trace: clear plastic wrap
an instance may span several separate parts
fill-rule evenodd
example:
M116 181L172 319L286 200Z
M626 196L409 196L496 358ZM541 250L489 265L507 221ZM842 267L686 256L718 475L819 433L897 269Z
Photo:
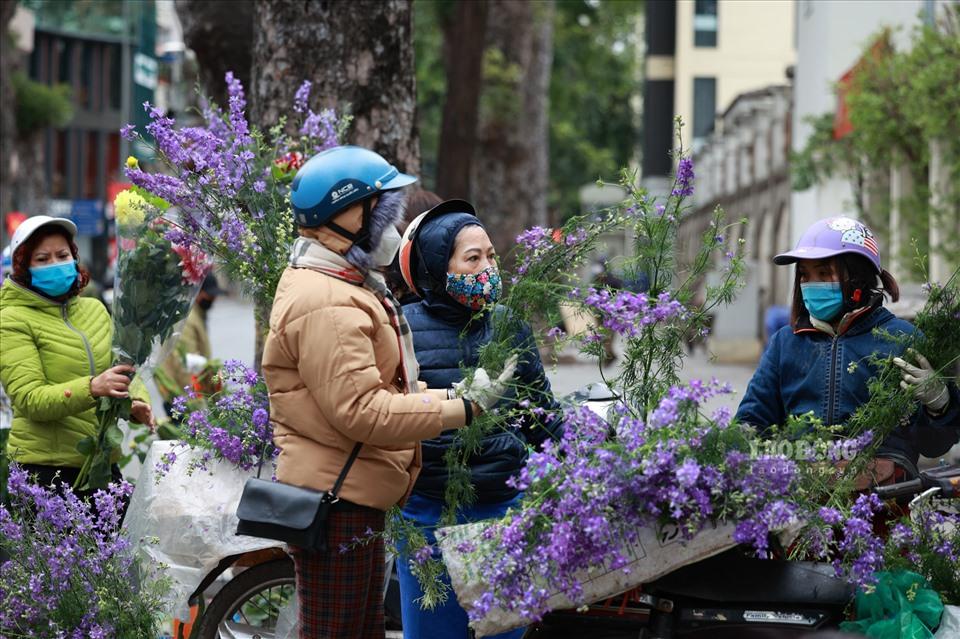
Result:
M189 617L188 598L204 578L226 556L275 547L282 547L281 542L235 535L237 523L236 511L245 480L257 471L242 471L229 464L215 461L206 462L209 472L197 470L187 475L189 457L201 454L182 448L177 441L156 441L151 445L140 473L124 522L129 539L145 557L150 565L164 565L166 574L173 581L164 612L184 619ZM164 454L175 449L178 460L160 477L156 467ZM263 469L262 476L270 477L274 469L268 464Z
M934 639L955 639L960 636L960 606L952 605L945 605L941 618L940 625L934 635Z
M133 191L123 191L115 200L118 254L113 294L112 313L114 327L113 350L115 362L133 364L146 376L170 350L175 340L169 339L177 334L185 321L202 282L211 266L209 258L195 247L175 244L167 237L176 228L163 217L163 210Z

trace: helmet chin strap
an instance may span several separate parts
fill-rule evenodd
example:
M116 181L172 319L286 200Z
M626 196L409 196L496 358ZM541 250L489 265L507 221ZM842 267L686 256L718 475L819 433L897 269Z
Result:
M331 220L326 222L325 225L339 235L352 242L352 244L367 252L371 250L370 242L371 240L369 228L372 215L372 198L367 198L362 201L363 211L361 227L356 233L347 230Z

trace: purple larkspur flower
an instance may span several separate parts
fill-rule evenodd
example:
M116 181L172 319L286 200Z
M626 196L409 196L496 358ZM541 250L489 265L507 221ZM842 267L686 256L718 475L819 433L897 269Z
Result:
M89 501L80 499L67 484L61 484L56 490L34 484L28 474L16 464L11 464L8 484L10 500L0 506L0 521L5 549L18 559L0 564L0 580L4 603L0 610L0 627L51 631L30 636L114 637L111 611L129 602L129 598L121 594L123 603L116 599L118 594L139 589L133 578L138 571L129 541L120 534L119 522L132 489L129 484L112 484L96 493ZM69 623L70 634L57 630Z
M296 92L294 98L293 108L296 113L304 113L308 108L308 102L310 95L312 83L308 80L304 80Z
M300 130L300 135L312 139L312 144L314 152L320 152L338 145L337 126L337 118L335 112L331 109L322 109L319 114L309 110Z
M688 197L692 195L694 191L693 183L694 179L693 162L692 158L688 157L682 157L678 163L675 179L675 184L671 194L675 197Z
M687 314L687 309L667 292L663 292L655 299L651 299L644 293L635 293L628 291L620 291L613 293L606 289L597 289L591 288L583 301L585 305L598 311L601 317L601 322L604 327L625 336L634 337L638 335L646 328L675 319L683 319Z

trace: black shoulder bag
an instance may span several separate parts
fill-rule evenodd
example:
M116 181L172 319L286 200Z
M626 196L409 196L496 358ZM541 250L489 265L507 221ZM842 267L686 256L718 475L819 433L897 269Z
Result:
M327 550L327 522L331 507L339 500L338 494L348 472L359 453L362 445L358 442L353 449L334 485L330 491L320 491L267 480L260 479L260 465L256 478L250 478L246 480L237 511L239 521L236 534L278 540L289 544L322 552Z

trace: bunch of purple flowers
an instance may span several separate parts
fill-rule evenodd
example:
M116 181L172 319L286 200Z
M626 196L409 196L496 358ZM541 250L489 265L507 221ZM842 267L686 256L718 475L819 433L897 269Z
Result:
M196 469L208 470L207 464L213 460L225 461L245 471L255 467L263 460L269 462L279 453L273 444L273 429L269 419L269 402L266 384L259 373L238 360L226 360L219 374L223 389L210 396L197 410L188 410L188 401L197 398L190 388L186 394L173 399L174 413L184 417L184 432L182 447L197 450L200 454L189 461L188 473ZM177 460L177 451L172 450L164 454L157 468L158 478L164 475Z
M136 185L176 207L167 212L167 218L176 226L167 233L168 239L181 246L193 245L216 257L228 275L248 288L253 295L261 321L266 318L278 280L287 262L288 249L293 240L294 226L286 188L307 156L338 145L350 118L338 118L332 109L315 112L309 108L311 82L304 82L295 95L293 122L279 122L265 134L247 122L244 88L231 72L226 73L229 101L227 113L211 102L203 104L203 126L176 127L176 122L148 103L143 103L151 121L145 129L154 137L157 156L164 166L163 172L142 170L135 162L128 163L127 176ZM131 124L121 130L125 138L134 139L138 135Z
M533 620L548 610L547 601L553 592L561 592L574 601L582 593L583 571L598 567L618 570L630 563L625 549L639 538L640 529L671 527L687 539L718 520L737 522L735 536L765 550L768 534L791 523L798 511L790 502L798 475L795 462L780 457L762 456L752 460L746 452L749 430L731 423L729 410L719 409L706 421L699 416L699 407L711 397L732 391L729 386L715 381L673 387L643 420L622 403L614 407L608 421L583 406L565 410L565 433L560 443L546 442L541 450L531 454L527 466L509 484L524 492L522 508L487 528L476 546L459 550L477 554L478 578L489 587L469 611L473 619L483 618L493 607L516 611Z
M669 291L665 291L653 298L643 293L633 293L629 291L612 292L606 289L599 289L590 288L583 303L598 312L604 327L626 337L634 337L640 334L644 328L665 323L673 319L685 319L687 315L685 307L673 297Z
M0 568L0 634L45 639L74 639L126 637L155 637L161 635L161 619L156 615L167 583L162 579L144 578L139 561L134 555L130 544L121 534L120 526L124 505L132 492L132 486L126 482L111 485L95 493L92 504L79 499L65 483L56 491L33 484L24 470L12 464L9 477L9 504L0 504L0 545L6 556Z

